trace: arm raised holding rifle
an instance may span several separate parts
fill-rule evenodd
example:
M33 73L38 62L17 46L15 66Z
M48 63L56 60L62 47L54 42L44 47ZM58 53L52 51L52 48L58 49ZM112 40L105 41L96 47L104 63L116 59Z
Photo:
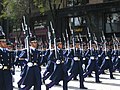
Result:
M50 90L48 89L52 87L56 84L58 84L62 79L63 81L64 84L63 85L63 90L68 90L67 83L67 79L66 81L67 77L67 74L68 76L66 69L64 68L66 68L64 64L65 63L63 51L63 46L61 40L56 40L55 32L51 21L50 24L52 31L54 39L54 51L52 51L49 57L53 59L52 61L54 62L55 67L50 79L53 80L48 84L46 84L46 90Z
M114 79L113 75L112 71L113 73L113 64L111 58L112 54L111 56L111 50L110 49L108 50L107 46L107 42L105 38L105 36L102 30L102 35L104 47L104 58L101 66L100 67L99 74L103 73L105 71L103 70L109 69L110 77L112 79Z
M22 85L24 85L24 88L21 88L24 90L28 90L32 88L33 85L34 89L41 90L42 81L41 80L41 69L40 64L41 66L41 61L40 54L41 56L41 51L38 51L37 48L38 43L36 38L34 37L30 37L31 33L29 28L28 27L26 23L25 16L23 16L23 19L24 23L23 21L22 26L25 36L25 48L24 50L20 50L22 51L20 52L25 51L25 54L22 55L21 53L20 56L21 54L21 58L25 58L27 62L25 65L23 72L22 72L23 74L19 82L18 83L19 88L21 89L20 85L21 86Z

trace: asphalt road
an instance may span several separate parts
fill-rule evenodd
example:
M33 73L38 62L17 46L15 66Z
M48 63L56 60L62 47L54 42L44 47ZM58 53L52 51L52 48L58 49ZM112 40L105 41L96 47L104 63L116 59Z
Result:
M108 74L101 74L100 77L100 81L102 81L102 83L95 83L94 72L92 74L93 77L89 77L85 78L85 82L84 83L85 87L89 88L86 90L120 90L120 73L116 71L114 74L115 79L111 79L109 78L110 76L108 71L105 72ZM79 89L79 81L75 81L73 80L69 82L68 85L68 90L81 90L83 89ZM14 76L12 77L14 77L14 81L13 86L14 84L14 90L18 90L17 83L19 81L20 77L20 69L18 68L16 68L16 72ZM62 90L62 86L53 86L55 87L50 88L50 90ZM46 90L45 87L45 85L42 85L42 90ZM42 74L43 73L45 69L43 66L42 70ZM50 81L51 80L47 80L46 83L49 83ZM62 81L59 83L62 85Z

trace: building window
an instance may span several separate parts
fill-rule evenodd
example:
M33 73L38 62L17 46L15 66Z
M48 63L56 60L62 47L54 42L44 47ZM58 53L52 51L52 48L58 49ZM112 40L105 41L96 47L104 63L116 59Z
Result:
M106 29L106 33L115 33L120 32L119 28L120 30L120 13L113 13L111 14L107 14L106 17L106 24L105 22Z

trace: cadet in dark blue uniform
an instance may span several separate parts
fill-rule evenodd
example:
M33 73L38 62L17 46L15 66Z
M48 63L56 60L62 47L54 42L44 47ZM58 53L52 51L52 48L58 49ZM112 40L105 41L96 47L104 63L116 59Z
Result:
M113 79L114 79L113 75L112 71L113 73L113 63L111 59L112 55L111 51L112 53L112 49L108 48L110 47L108 45L106 49L104 52L104 59L100 68L99 73L100 75L105 69L109 69L110 74L110 78Z
M34 90L41 90L41 83L42 85L41 80L41 66L40 68L41 62L42 64L41 57L39 56L43 56L40 54L43 52L41 52L36 49L37 47L37 42L36 38L31 38L30 41L30 60L27 60L26 70L23 72L25 73L21 80L21 84L26 86L20 89L21 90L28 90L33 86L34 86ZM26 52L25 54L27 54Z
M66 53L65 56L66 58L65 59L66 61L67 71L70 69L73 62L72 58L71 57L71 56L68 57L69 52L73 49L73 45L74 44L70 43L70 47L67 49L65 53Z
M90 58L88 62L88 64L86 68L86 73L85 71L84 77L88 77L86 76L89 75L93 72L91 71L95 71L95 82L100 83L102 82L99 80L99 75L98 71L99 69L96 58L97 58L98 54L97 55L96 47L93 41L92 45L92 48L88 50L90 51L87 53L91 56L88 57Z
M7 48L9 51L9 56L11 63L10 61L11 65L11 71L14 76L15 74L15 65L14 67L15 63L15 56L14 52L13 47L14 46L12 42L8 41L7 44Z
M120 72L120 45L118 45L117 54L116 52L117 55L115 56L117 56L114 67L114 71L117 70Z
M69 56L73 59L73 64L71 69L70 72L71 73L68 79L69 82L72 78L73 78L77 76L79 73L80 83L80 88L82 89L86 89L88 88L84 87L83 81L84 83L83 71L82 64L83 66L82 56L82 52L79 47L79 42L76 42L75 49L75 51L72 49L68 55Z
M10 53L8 49L6 49L7 45L6 44L6 40L4 35L2 36L0 36L0 90L13 90L12 76L11 71L11 66Z
M54 49L54 45L53 44L51 45L52 47L51 51L50 49L47 50L45 54L45 58L48 60L47 63L46 69L44 73L43 74L43 81L45 84L45 80L50 77L51 73L52 74L54 70L54 61L51 60L54 60L53 57L49 57L50 53L54 51L53 47Z
M19 69L20 66L21 70L22 71L24 67L24 63L26 62L24 58L16 58L15 63L16 67L17 65ZM18 44L16 45L17 49L16 47L17 50L15 50L15 56L19 55L20 51L18 50L22 49L22 45Z
M100 45L98 51L97 49L98 54L97 61L99 68L101 66L103 59L103 53L104 53L102 49L103 49Z
M53 73L52 74L51 78L49 79L53 80L48 84L46 86L46 90L50 90L48 89L57 84L62 80L63 80L63 90L68 90L67 83L68 74L67 73L67 69L64 64L65 63L64 58L62 47L62 43L63 42L59 41L58 40L57 47L58 45L57 50L53 51L50 55L51 58L53 58L53 60L55 63L55 68Z

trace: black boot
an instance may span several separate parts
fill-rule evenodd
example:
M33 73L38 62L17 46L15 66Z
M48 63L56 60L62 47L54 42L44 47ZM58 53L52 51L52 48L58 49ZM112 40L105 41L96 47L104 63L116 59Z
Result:
M61 84L57 83L58 84L54 84L57 86L61 86Z
M102 81L96 81L96 83L102 83Z
M46 85L46 90L49 90L49 88L46 84L45 87Z
M80 89L89 89L86 87L80 87Z
M87 76L89 77L94 77L91 75L91 74Z
M77 77L75 77L72 79L78 81Z

